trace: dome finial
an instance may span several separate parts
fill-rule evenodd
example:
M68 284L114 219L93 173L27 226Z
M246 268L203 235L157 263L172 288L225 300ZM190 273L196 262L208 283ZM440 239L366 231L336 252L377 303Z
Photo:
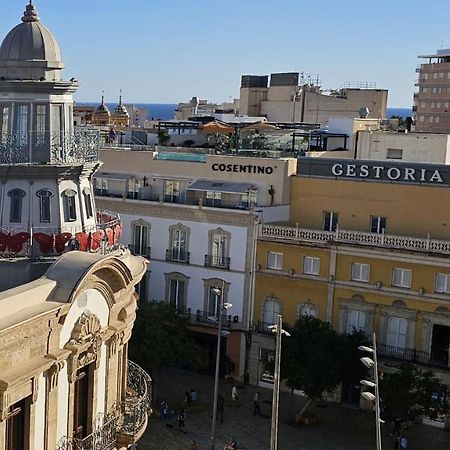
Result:
M120 89L119 104L121 107L122 103L122 89Z
M104 103L104 90L102 90L102 97L101 104L103 107Z
M27 4L26 9L22 18L22 22L37 22L40 20L32 0L30 0L28 6Z

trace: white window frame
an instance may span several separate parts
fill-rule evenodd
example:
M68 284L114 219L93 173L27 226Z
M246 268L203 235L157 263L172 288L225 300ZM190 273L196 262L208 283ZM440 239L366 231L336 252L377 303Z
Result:
M386 342L388 346L398 349L403 349L407 348L408 338L408 319L403 317L393 316L389 316L387 324L387 329ZM400 324L404 324L406 329L404 333L400 333ZM396 323L396 328L395 333L391 331L394 320ZM399 342L404 339L404 343Z
M356 332L361 331L365 332L367 324L367 312L355 309L349 309L346 313L345 333L350 335ZM355 320L350 320L350 319L356 317L356 327L355 324Z
M382 216L371 216L370 219L370 232L375 233L382 233L386 228L386 224L387 220L386 217ZM374 219L376 222L376 229L377 230L373 231L373 225ZM384 218L384 226L383 228L382 224Z
M435 292L439 293L443 293L450 294L450 274L438 273L436 274L435 285Z
M266 325L270 325L275 324L277 323L278 315L281 314L281 306L280 302L273 298L268 298L264 301L263 306L263 323ZM270 305L272 306L271 311L268 311L268 306Z
M338 213L330 211L324 211L323 214L323 230L326 231L334 231L338 227L338 223L339 217ZM327 227L326 228L327 215L329 215L329 226ZM335 222L335 225L332 224Z
M411 287L412 275L412 270L410 269L399 268L395 268L393 269L392 278L392 286L405 288L409 288ZM400 274L400 282L396 282L396 274Z
M304 256L303 261L303 272L304 274L313 275L319 275L320 273L320 258L316 257L308 256Z
M284 254L279 252L273 252L269 251L267 255L267 267L268 269L277 270L283 270L283 264ZM272 258L274 258L274 261L271 261Z
M370 278L370 266L369 264L361 263L352 263L351 266L351 280L353 281L364 282L368 283Z

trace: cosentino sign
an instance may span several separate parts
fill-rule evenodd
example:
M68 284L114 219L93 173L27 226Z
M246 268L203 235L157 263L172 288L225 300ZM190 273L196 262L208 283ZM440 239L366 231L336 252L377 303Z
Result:
M321 177L330 177L338 179L345 179L392 182L397 183L442 185L450 185L450 167L442 165L435 165L407 163L394 163L386 161L349 160L345 160L310 158L301 158L298 162L297 174L302 176Z
M244 164L234 164L216 163L212 163L212 171L225 172L243 173L254 174L264 174L271 175L274 171L274 167L248 164L242 165Z

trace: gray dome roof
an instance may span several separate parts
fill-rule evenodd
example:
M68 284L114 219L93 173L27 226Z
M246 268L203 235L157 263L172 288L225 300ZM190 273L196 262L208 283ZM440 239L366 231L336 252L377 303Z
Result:
M27 6L21 23L11 30L5 38L0 48L0 74L6 78L13 79L40 79L44 78L49 81L58 80L60 79L59 71L64 68L58 43L50 31L41 23L34 6L31 2Z

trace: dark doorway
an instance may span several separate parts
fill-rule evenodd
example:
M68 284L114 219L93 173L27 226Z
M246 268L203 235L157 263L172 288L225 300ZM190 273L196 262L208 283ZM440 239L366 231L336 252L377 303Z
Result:
M450 333L450 327L445 326L441 325L434 325L433 328L432 338L431 353L431 362L440 366L448 367L449 357Z
M89 400L92 396L90 391L90 366L86 366L78 371L76 380L74 386L74 427L73 427L75 436L79 439L85 438L89 433L88 428L90 423L89 418L90 409L89 404Z
M27 401L25 399L11 406L6 425L6 450L25 450L28 446L26 448L26 418L28 414Z

